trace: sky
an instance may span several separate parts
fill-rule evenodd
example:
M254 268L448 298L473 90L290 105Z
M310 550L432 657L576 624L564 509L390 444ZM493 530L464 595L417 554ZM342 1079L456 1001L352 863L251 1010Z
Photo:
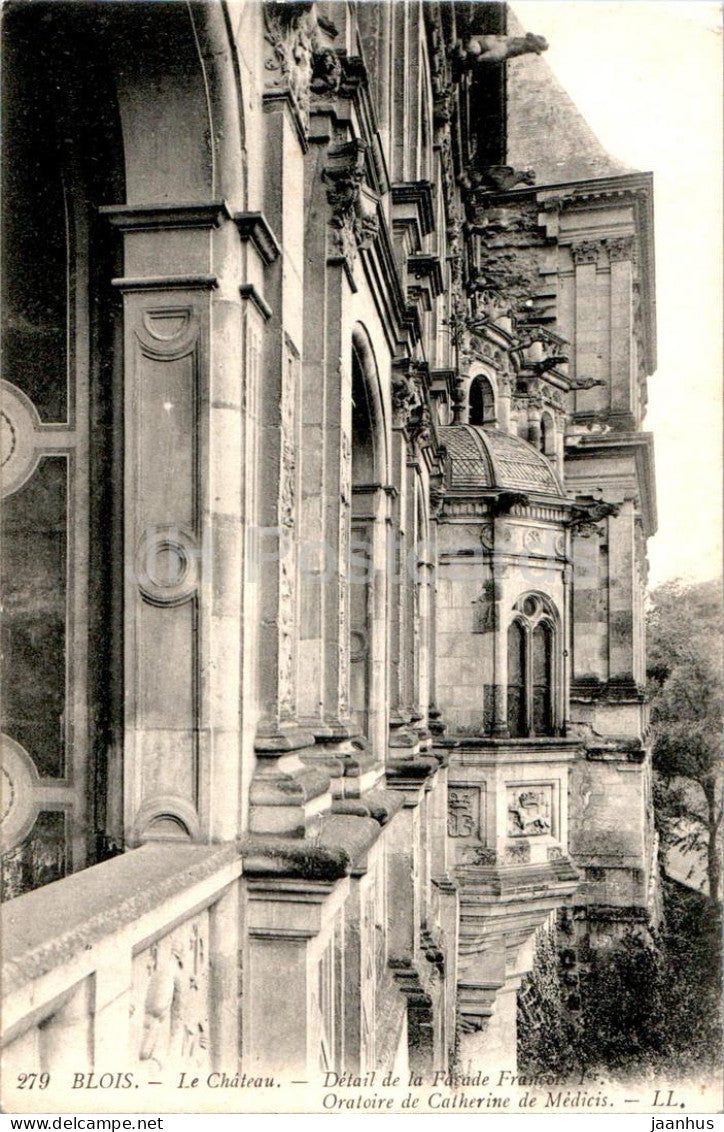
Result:
M657 283L658 369L648 382L649 404L644 427L654 433L659 531L649 542L650 588L675 577L696 581L717 577L721 573L722 486L722 21L720 4L702 0L513 0L511 6L527 30L547 37L550 47L544 57L609 152L637 170L654 172Z

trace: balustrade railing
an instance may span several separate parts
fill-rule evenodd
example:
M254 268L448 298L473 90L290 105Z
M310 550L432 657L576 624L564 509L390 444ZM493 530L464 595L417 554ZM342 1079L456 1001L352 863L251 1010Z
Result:
M235 1071L239 1063L239 1021L240 857L235 847L165 843L149 844L6 903L1 912L3 952L1 1033L5 1102L23 1083L23 1075L37 1074L36 1090L43 1080L48 1097L84 1086L92 1072L97 1085L102 1075L120 1078L115 1088L145 1088L154 1080L176 1086L175 1076L181 1071Z

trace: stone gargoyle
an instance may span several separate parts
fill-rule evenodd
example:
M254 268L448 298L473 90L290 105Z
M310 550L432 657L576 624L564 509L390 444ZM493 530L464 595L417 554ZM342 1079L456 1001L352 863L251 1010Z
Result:
M588 390L592 388L607 385L604 380L591 377L582 377L568 378L572 389L576 391L584 390Z
M519 170L507 165L492 165L482 170L471 170L468 174L469 187L492 191L504 192L512 189L521 184L528 185L535 185L536 175L533 169Z
M527 32L524 36L484 35L471 35L465 44L458 48L459 58L472 64L500 64L508 59L530 53L540 54L549 48L547 40L542 36Z

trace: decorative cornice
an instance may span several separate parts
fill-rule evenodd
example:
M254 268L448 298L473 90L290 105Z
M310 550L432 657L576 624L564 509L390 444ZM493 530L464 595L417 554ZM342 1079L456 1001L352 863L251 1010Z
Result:
M442 269L439 256L421 253L410 255L407 260L408 271L417 279L430 279L432 297L437 297L443 293L443 280Z
M217 228L232 215L224 199L208 202L195 202L179 204L155 204L133 205L124 204L100 206L98 211L109 223L112 227L125 231L143 231L186 228Z
M391 195L393 204L415 204L417 208L421 232L423 236L429 235L434 229L435 225L433 189L431 182L424 180L419 181L396 183L391 186Z
M239 289L242 299L250 301L252 304L267 322L272 316L272 310L253 284L242 284Z
M240 239L245 242L250 242L266 265L272 264L282 252L274 233L262 212L239 212L234 214L233 218L239 232Z
M169 291L197 289L202 290L210 290L218 288L218 279L214 274L163 276L145 277L119 277L111 280L111 285L124 292L152 291Z
M652 433L632 431L628 433L621 432L591 433L566 439L566 460L569 461L605 452L615 452L622 455L629 452L635 460L636 472L641 498L641 511L643 518L645 535L649 537L655 533L657 528L657 517L653 438Z

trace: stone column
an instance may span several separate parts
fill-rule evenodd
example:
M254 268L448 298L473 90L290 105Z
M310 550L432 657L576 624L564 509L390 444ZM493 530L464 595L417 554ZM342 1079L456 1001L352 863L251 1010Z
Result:
M418 957L421 915L420 868L420 805L425 789L424 785L417 784L408 786L400 786L405 798L404 806L390 827L388 846L388 890L392 895L398 909L390 920L389 943L389 953L392 958L414 963Z
M383 485L373 484L353 488L354 526L359 542L367 547L367 581L352 581L352 604L356 601L362 612L362 640L357 641L357 660L353 640L351 665L353 672L355 664L365 664L368 722L366 731L369 753L379 771L383 770L387 746L388 668L387 610L388 606L387 535L387 517L394 490ZM361 562L356 561L363 556L358 548L355 552L353 579L360 573ZM353 634L355 630L354 616L351 621Z
M418 556L419 535L418 512L418 492L420 488L420 473L419 462L412 446L412 453L408 454L407 463L408 488L406 497L404 570L405 580L405 659L404 669L406 684L406 700L413 723L418 724L424 716L420 699L420 664L421 656L420 591Z
M257 554L258 640L260 710L255 743L257 764L250 790L252 832L283 834L308 832L319 811L330 805L328 774L305 766L298 755L314 747L314 734L299 724L298 688L300 603L298 550L301 528L300 487L304 273L304 250L297 237L304 226L304 156L306 144L303 89L292 91L287 77L271 67L264 97L265 145L265 198L268 218L285 253L268 271L267 296L272 313L267 326L264 359L264 387L260 405L259 496L260 547ZM295 43L305 38L304 19L290 9L289 14L270 13L269 37L290 35Z
M406 419L401 410L392 409L395 414L392 433L392 483L397 494L392 509L392 525L390 531L389 561L390 581L388 592L390 604L388 623L390 627L389 655L390 659L390 724L393 730L392 735L411 721L406 699L405 655L406 627L406 552L405 525L409 511L407 496L408 489L406 464L407 440L405 429Z
M433 596L435 566L431 554L431 546L429 538L420 545L422 553L418 560L420 601L419 606L420 627L419 700L423 727L426 732L429 724L429 707L431 700L431 676L432 662L431 653Z
M568 560L563 569L562 637L561 679L562 683L561 693L559 697L561 718L560 722L564 736L570 727L571 713L571 684L573 669L573 567L571 563L570 536L564 535Z
M327 540L327 480L334 470L327 465L335 454L328 450L326 431L328 410L327 373L328 203L322 174L329 135L326 119L314 115L312 122L309 153L305 160L305 212L308 220L304 227L305 340L303 353L301 514L302 518L302 570L300 574L300 718L318 740L334 731L326 720L325 621L329 592L337 567Z
M500 560L499 540L503 525L500 520L494 520L494 545L492 559L493 590L492 596L493 638L493 735L502 738L508 737L508 664L507 623L504 595L504 580L506 576L507 568Z
M515 431L511 429L511 421L510 416L512 385L512 381L510 377L501 374L498 379L498 426L501 431L510 434Z
M430 557L429 630L429 683L428 726L433 735L440 735L444 730L444 724L441 720L441 713L437 705L437 664L436 659L438 579L438 520L442 510L443 504L440 488L436 486L430 490L430 515L429 530L430 546L429 551Z
M541 428L540 411L531 406L528 410L528 441L536 450L540 451L541 443Z

